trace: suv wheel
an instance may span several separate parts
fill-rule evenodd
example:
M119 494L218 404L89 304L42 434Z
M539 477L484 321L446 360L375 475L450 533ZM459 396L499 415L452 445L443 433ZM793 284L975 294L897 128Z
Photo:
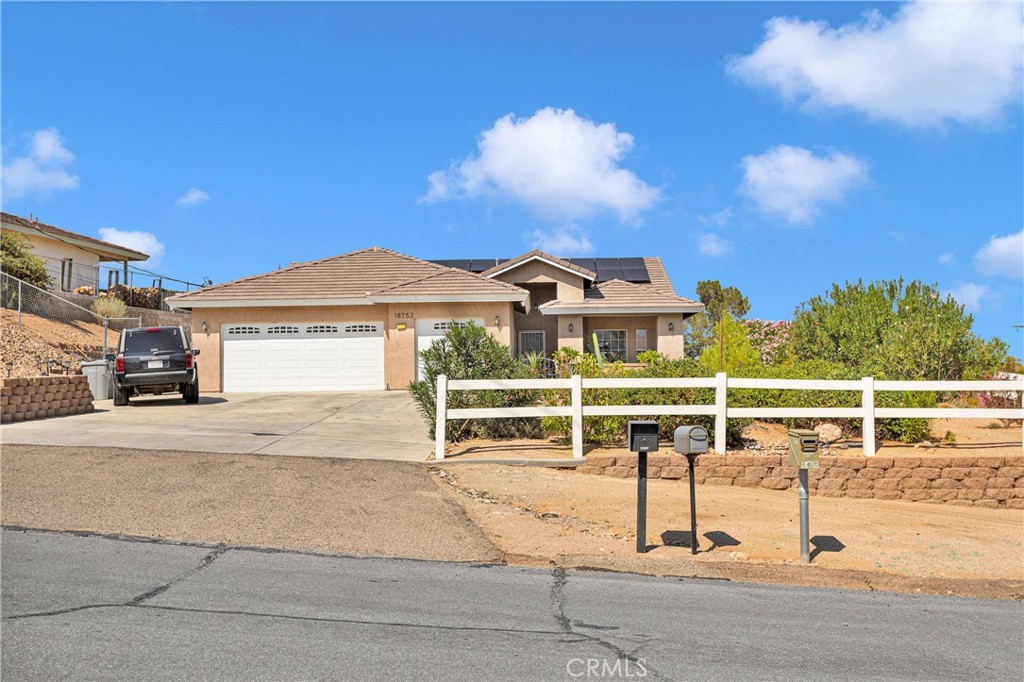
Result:
M197 404L199 401L199 383L197 378L195 382L191 384L185 384L183 391L183 397L186 404Z
M115 387L114 391L113 402L114 406L124 406L129 404L129 394L128 389L120 389Z

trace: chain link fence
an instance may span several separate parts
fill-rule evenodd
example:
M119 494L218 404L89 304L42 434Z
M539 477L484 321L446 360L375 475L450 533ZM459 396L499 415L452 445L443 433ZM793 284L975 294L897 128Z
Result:
M141 317L114 318L104 317L84 307L76 305L42 289L4 273L0 273L0 304L3 327L0 339L0 376L32 376L59 373L77 373L83 361L101 359L116 346L121 330L141 326Z

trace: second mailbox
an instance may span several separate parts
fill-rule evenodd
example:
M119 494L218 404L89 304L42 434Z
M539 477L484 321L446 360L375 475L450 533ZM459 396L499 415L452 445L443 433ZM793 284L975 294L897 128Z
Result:
M674 433L674 451L681 454L703 454L708 452L708 432L704 427L693 425L681 426L676 429Z
M804 469L819 469L818 433L812 430L796 429L790 429L788 433L789 441L789 465Z
M657 421L640 421L632 420L628 422L627 435L628 447L631 452L653 452L658 451L659 447L658 442L658 434L659 430Z

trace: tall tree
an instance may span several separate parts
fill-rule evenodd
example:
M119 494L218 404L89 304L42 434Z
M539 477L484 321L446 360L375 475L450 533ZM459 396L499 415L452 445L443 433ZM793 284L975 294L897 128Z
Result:
M715 339L715 328L722 319L723 315L727 313L736 319L742 319L750 310L749 300L735 287L723 287L718 280L703 280L698 282L696 290L701 303L705 306L705 312L689 317L686 333L686 351L688 356L694 359L699 358L703 352Z

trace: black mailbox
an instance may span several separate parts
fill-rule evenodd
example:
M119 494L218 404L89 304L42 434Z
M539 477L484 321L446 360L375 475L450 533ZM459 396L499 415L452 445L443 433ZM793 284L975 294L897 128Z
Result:
M659 430L657 421L634 421L628 421L627 436L628 446L630 451L635 452L653 452L659 450L658 435Z

